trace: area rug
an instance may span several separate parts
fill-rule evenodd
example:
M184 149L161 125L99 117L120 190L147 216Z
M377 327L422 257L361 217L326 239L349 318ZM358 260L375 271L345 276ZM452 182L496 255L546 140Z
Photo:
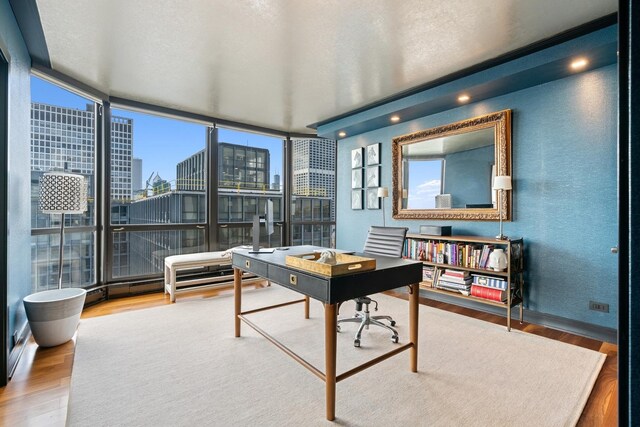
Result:
M606 356L598 352L513 330L509 333L505 327L420 305L418 374L410 372L408 351L337 383L335 422L325 421L325 383L244 324L241 339L233 336L233 296L223 296L208 299L181 301L171 305L82 320L77 338L67 418L68 426L410 426L563 426L576 424ZM252 314L249 318L317 367L324 369L323 305L312 300L311 319L304 320L302 304ZM338 374L396 346L387 332L374 326L364 332L360 349L352 346L356 323L346 323L338 335ZM243 309L299 298L297 294L277 286L244 292ZM395 316L402 343L408 340L408 301L384 295L376 295L381 313ZM340 316L351 316L354 306L350 301L342 306Z

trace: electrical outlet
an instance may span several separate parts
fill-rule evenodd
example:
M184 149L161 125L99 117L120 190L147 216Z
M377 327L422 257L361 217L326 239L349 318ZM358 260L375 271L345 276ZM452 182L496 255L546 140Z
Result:
M609 313L609 304L602 303L600 302L590 301L589 304L589 309L594 311L598 311L606 313Z

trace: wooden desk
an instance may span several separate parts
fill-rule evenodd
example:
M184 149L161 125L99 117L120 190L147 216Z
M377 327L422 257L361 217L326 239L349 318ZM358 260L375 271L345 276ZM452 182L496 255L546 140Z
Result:
M336 383L405 350L410 349L410 370L417 373L418 325L418 284L422 278L422 262L368 255L363 255L376 259L376 269L367 271L333 277L324 276L296 269L286 265L285 259L287 255L309 253L323 248L312 246L294 246L286 250L277 250L272 253L249 254L249 250L241 250L233 253L232 262L234 269L235 336L239 337L241 333L241 320L254 329L325 382L326 386L326 418L331 421L335 419L335 397ZM410 286L409 313L410 323L409 342L346 372L336 375L337 309L339 303L359 297L397 288L403 286ZM296 303L305 302L305 318L309 318L309 298L317 299L324 304L325 324L325 372L323 372L289 349L245 317L248 314ZM241 280L243 271L255 274L304 295L303 299L243 312L241 308Z

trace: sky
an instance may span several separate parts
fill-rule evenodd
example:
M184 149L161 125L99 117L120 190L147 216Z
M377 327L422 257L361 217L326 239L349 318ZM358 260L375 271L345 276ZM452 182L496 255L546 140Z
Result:
M133 157L143 159L142 179L143 188L146 181L152 173L159 174L161 178L175 184L176 172L176 164L205 148L206 138L206 126L152 115L114 108L111 116L127 117L133 119ZM282 174L282 139L251 133L219 128L218 137L219 141L270 149L270 179L272 183L274 174ZM86 104L93 102L36 77L31 77L32 101L54 105L85 110Z
M435 208L435 196L441 193L441 176L442 160L428 160L426 161L409 161L409 182L408 189L409 195L407 208L412 209L430 209Z

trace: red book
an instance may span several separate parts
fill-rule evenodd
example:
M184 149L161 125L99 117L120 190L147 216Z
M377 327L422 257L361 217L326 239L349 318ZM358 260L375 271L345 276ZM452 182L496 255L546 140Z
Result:
M468 278L470 275L468 271L464 271L448 269L445 269L445 274L451 276L451 277Z
M497 289L476 285L471 285L471 295L477 297L494 301L503 302L507 300L507 292Z

